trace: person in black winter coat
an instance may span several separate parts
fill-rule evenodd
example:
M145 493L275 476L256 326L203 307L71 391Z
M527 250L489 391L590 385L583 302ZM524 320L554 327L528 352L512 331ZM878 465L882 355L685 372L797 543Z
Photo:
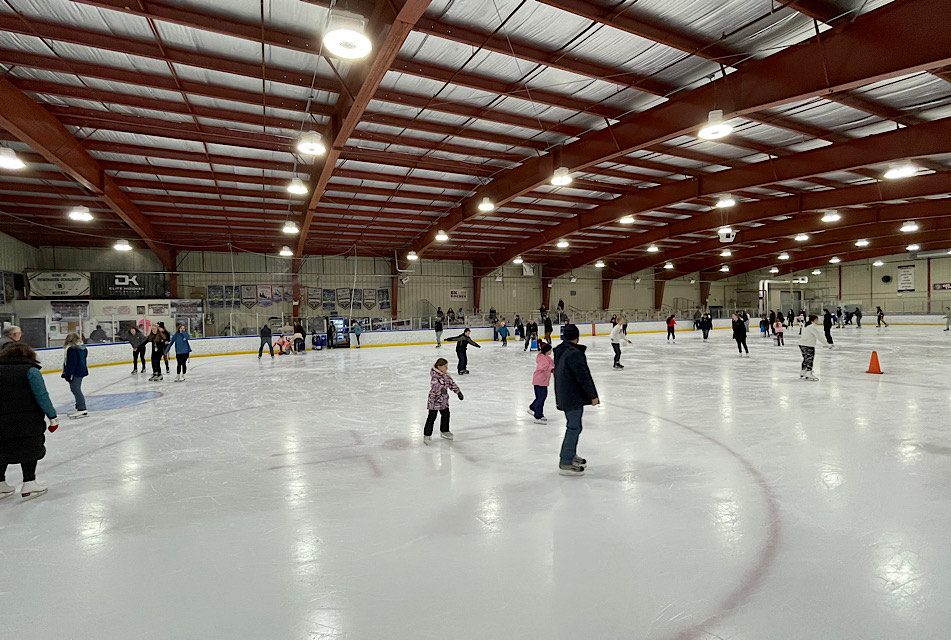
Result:
M434 324L434 329L437 341L436 348L441 347L442 340L442 336L444 328L442 320L437 317L437 318Z
M699 327L702 332L704 341L708 340L709 334L713 327L712 318L709 314L703 314L699 322Z
M740 355L742 357L744 350L748 356L749 354L748 347L746 342L747 336L747 325L739 315L733 313L732 318L733 339L736 341Z
M825 337L827 342L831 347L834 343L831 333L831 329L833 325L833 317L831 313L828 309L824 309L823 326Z
M129 330L129 336L128 341L133 351L133 369L132 374L138 374L138 363L141 359L142 369L143 375L146 370L146 363L145 358L147 342L147 337L137 327L133 326Z
M578 344L580 333L576 325L568 324L563 329L563 342L554 349L555 365L555 385L556 407L566 414L566 431L560 451L559 472L564 475L581 475L585 469L586 460L577 456L577 447L582 429L582 418L585 405L595 406L599 404L598 393L588 366L585 353L586 347Z
M470 373L467 367L467 349L468 345L472 345L478 348L482 347L470 338L471 330L467 327L463 333L453 339L456 343L456 352L458 359L457 371L459 375L469 374Z
M271 358L274 359L274 354L272 340L272 330L268 324L264 324L260 330L260 344L259 348L258 359L262 358L264 346L267 345Z
M544 317L544 325L545 341L551 344L551 336L553 331L553 327L552 322L550 317L546 314Z
M525 341L523 351L527 351L529 349L532 339L538 339L538 324L531 320L525 325L524 332Z

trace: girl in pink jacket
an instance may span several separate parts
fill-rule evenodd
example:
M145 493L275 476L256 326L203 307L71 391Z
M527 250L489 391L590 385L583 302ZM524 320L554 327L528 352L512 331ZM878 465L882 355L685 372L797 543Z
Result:
M430 445L437 412L441 415L440 432L441 437L448 440L453 440L453 435L449 429L450 416L448 391L452 390L458 397L460 401L465 397L448 373L448 361L443 358L438 358L431 372L431 387L428 397L428 415L424 429L424 444Z
M532 382L534 387L535 399L528 411L534 418L536 423L547 423L547 419L544 415L544 406L548 393L548 389L554 368L554 362L551 353L551 344L539 342L539 353L536 359L536 368L533 374Z

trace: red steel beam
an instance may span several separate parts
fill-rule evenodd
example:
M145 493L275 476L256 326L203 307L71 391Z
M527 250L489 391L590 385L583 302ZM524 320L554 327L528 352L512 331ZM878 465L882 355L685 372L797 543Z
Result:
M98 197L124 221L140 237L159 259L165 268L174 269L174 253L160 242L155 230L135 205L96 161L53 115L34 102L5 78L0 77L0 104L4 105L0 112L0 125L43 156L49 162L57 166L73 179Z
M504 173L472 196L426 234L412 247L419 253L433 244L436 228L453 229L464 220L477 214L476 203L486 195L499 205L547 181L557 166L566 166L573 171L580 171L606 160L657 144L680 135L693 134L705 120L710 109L721 108L727 118L763 110L815 96L844 91L896 76L946 66L951 60L951 33L936 20L921 21L921 15L941 15L948 0L907 0L892 3L858 18L844 29L835 29L763 59L747 62L741 70L694 90L682 93L651 109L623 118L618 124L581 135L579 140L566 145L557 152L526 162Z
M951 117L920 125L836 144L770 161L752 164L743 168L714 173L699 179L685 180L675 184L641 190L640 194L625 195L565 222L553 229L530 238L495 255L491 266L507 262L517 255L548 243L572 232L600 225L617 219L621 216L643 212L693 199L699 196L710 196L792 179L799 179L830 172L850 169L902 158L940 154L949 150L948 140L951 135ZM654 236L646 234L602 248L606 253L593 257L585 255L577 259L588 261L607 256L667 237L663 228ZM715 217L708 217L712 224L719 224Z

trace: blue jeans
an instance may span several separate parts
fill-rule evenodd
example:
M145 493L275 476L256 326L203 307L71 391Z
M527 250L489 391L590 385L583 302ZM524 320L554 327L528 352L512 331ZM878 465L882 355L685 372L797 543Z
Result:
M548 387L538 385L534 385L535 399L529 407L533 413L535 418L538 419L544 416L544 406L548 393Z
M69 382L70 389L74 396L75 402L75 409L78 411L86 411L86 402L81 388L84 377L74 376Z
M577 455L577 447L582 429L582 423L583 407L564 411L567 421L566 431L561 448L560 459L561 464L570 464Z

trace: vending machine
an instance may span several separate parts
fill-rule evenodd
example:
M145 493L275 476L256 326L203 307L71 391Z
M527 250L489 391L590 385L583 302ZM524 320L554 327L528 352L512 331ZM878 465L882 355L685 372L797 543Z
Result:
M328 348L350 348L349 327L346 317L326 317L325 320L327 328L328 340Z

